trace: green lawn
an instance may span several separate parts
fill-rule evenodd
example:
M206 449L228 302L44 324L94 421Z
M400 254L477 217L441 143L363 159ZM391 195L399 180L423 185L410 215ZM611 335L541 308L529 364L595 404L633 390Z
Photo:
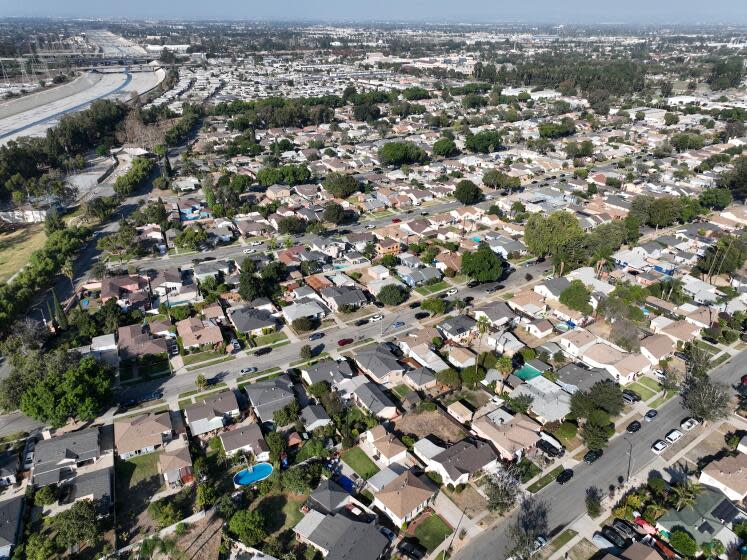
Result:
M5 282L27 264L29 257L32 252L40 249L44 246L46 239L46 235L44 231L44 224L35 224L30 226L21 228L12 232L0 234L0 282Z
M192 371L220 363L230 361L236 359L236 355L224 355L216 359L201 361L196 365L194 365L187 367L187 371Z
M657 381L650 377L644 376L638 379L638 383L645 386L650 389L657 392L657 393L661 391L661 386Z
M527 482L539 474L541 471L539 467L529 460L524 458L518 463L517 468L520 469L521 483L526 483Z
M713 369L717 367L726 361L732 356L728 353L724 353L710 364L710 369Z
M452 532L452 528L437 515L433 513L426 519L418 524L414 531L414 536L418 539L419 543L427 549L429 553L436 549Z
M412 392L412 390L409 386L402 384L399 385L395 387L394 387L393 391L398 397L402 398Z
M121 488L132 488L143 482L159 476L157 465L160 453L151 453L138 456L122 461L117 461L116 466L116 471L117 483L121 482Z
M567 544L571 539L577 535L577 532L571 529L566 529L555 538L544 548L540 552L538 558L540 560L545 560L549 558L558 550Z
M547 485L554 481L561 472L563 472L564 468L563 466L558 466L546 474L538 480L528 487L528 491L532 493L536 493L538 492Z
M255 339L255 343L257 347L276 343L287 339L285 333L278 331L266 335L260 336Z
M415 291L421 295L425 296L431 294L447 289L450 286L445 281L441 281L434 284L429 285L425 285L418 287Z
M292 528L300 521L303 516L300 509L306 499L306 495L276 494L270 494L265 496L257 503L254 509L261 513L264 520L265 530L270 534L278 534Z
M702 340L697 340L693 342L696 346L712 354L717 354L720 350L720 349Z
M178 406L180 410L184 410L187 406L189 406L193 403L193 399L189 398L186 399L178 401Z
M635 382L625 387L631 390L640 395L643 401L646 402L652 398L656 395L658 391L655 391L645 386L638 382Z
M205 361L212 360L216 360L225 357L224 353L213 352L211 351L207 351L198 353L190 354L183 356L183 362L185 366L194 364Z
M342 453L341 457L343 461L353 469L358 475L367 480L379 472L379 468L375 464L365 453L363 450L358 447L354 447Z

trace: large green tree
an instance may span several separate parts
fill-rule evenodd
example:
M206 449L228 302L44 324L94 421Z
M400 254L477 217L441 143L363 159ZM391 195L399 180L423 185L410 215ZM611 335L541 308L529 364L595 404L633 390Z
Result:
M483 282L492 282L501 278L504 272L505 265L505 261L491 249L487 243L482 241L475 252L468 252L463 255L462 260L462 268L461 272L473 279Z
M576 218L572 213L565 211L557 211L548 216L538 213L531 214L526 224L524 241L531 253L539 257L558 254L558 248L570 239L583 237L583 231Z
M465 179L460 181L457 185L454 193L454 197L463 204L467 205L476 203L481 199L482 193L478 186L471 181Z

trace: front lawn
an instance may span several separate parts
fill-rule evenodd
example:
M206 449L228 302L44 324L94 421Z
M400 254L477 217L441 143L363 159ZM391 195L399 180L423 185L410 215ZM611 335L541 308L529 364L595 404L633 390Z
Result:
M257 337L254 341L257 347L267 345L273 344L285 340L287 340L287 336L282 331L278 331L265 335Z
M418 539L419 543L427 549L429 553L433 552L452 532L451 527L436 514L432 513L427 519L417 524L414 531L414 536Z
M635 382L625 387L631 390L640 395L642 401L646 402L652 398L656 395L658 391L654 391L638 382Z
M444 281L442 281L429 285L423 285L414 290L421 295L426 296L446 289L450 286Z
M227 355L224 353L220 353L211 351L207 351L187 355L183 356L183 362L185 366L209 360L216 360L224 357Z
M667 401L675 395L677 394L677 391L669 391L665 394L661 396L654 401L649 404L650 407L656 409Z
M363 450L358 447L354 447L342 453L341 457L343 461L355 471L358 475L367 480L379 472L379 469L371 459L367 456Z
M519 470L522 484L527 482L539 474L540 474L541 470L538 466L531 461L525 458L524 458L516 465Z
M655 380L646 376L644 376L639 378L637 382L642 385L652 390L657 392L657 393L661 391L661 387L659 383Z

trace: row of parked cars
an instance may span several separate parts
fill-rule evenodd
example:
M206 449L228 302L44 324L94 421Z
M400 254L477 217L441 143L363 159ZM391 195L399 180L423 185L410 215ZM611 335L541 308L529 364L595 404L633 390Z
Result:
M680 429L673 429L668 432L663 440L661 439L655 441L651 448L651 449L656 455L660 454L669 447L677 442L684 436L683 432L689 432L700 424L700 421L694 418L686 418L681 422Z

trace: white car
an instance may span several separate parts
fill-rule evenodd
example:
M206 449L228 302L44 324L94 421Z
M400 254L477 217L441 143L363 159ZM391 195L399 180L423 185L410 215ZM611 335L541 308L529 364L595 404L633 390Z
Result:
M452 288L446 291L446 295L451 296L451 295L455 295L458 291L456 288Z
M689 431L693 429L699 425L700 423L697 419L693 418L686 418L681 424L681 428L686 431Z
M669 445L666 441L660 440L658 440L652 445L651 449L654 453L658 455L662 453L663 451L669 447Z
M671 444L673 444L683 437L683 436L682 432L676 429L673 429L666 435L665 440Z
M377 322L382 320L384 315L378 314L369 318L369 322Z
M375 229L376 226L374 224L370 224L366 226L366 229L371 230L371 229Z
M263 242L258 240L250 243L251 246L258 246L262 245Z
M249 248L248 249L244 249L243 252L245 254L251 254L255 252L255 249Z

